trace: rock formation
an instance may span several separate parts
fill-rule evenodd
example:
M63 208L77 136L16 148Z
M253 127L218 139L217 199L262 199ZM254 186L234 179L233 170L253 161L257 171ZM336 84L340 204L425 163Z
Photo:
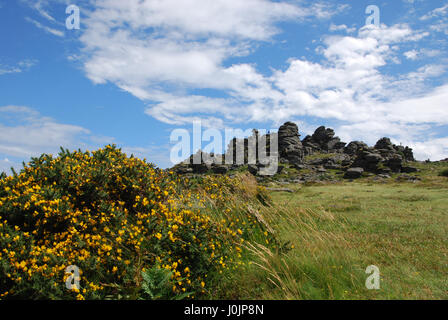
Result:
M312 154L316 152L338 152L343 149L346 144L345 142L341 142L341 140L339 137L335 137L335 133L333 129L322 126L317 128L313 134L313 135L305 137L306 138L302 141L303 145L306 149L307 155Z
M304 152L302 144L300 138L298 127L295 123L287 122L279 128L278 134L279 154L281 164L282 163L299 164L303 163L304 156Z
M280 163L290 164L299 171L307 168L307 175L323 174L328 170L336 170L347 179L355 179L365 175L377 175L381 177L386 177L393 173L411 173L418 170L406 164L410 161L415 161L412 149L408 147L394 145L388 137L380 138L373 148L360 141L353 141L347 144L337 137L333 129L322 126L316 129L312 135L308 135L301 142L298 126L292 122L287 122L279 128L278 133L274 133L260 136L257 130L253 130L252 136L244 139L232 138L225 155L216 155L199 152L180 164L176 165L173 169L180 174L200 174L209 173L224 174L243 165L248 165L248 171L255 175L268 166L267 158L260 155L259 145L266 145L266 156L274 157ZM278 138L278 155L271 149L271 142ZM279 165L277 171L271 174L279 173L285 168Z

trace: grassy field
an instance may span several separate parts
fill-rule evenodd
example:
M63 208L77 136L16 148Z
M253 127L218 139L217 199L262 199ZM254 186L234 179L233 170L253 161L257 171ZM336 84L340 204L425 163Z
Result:
M423 180L416 183L402 182L373 183L366 179L355 182L344 182L332 184L296 185L286 186L295 189L294 193L273 192L274 205L262 212L280 239L286 243L287 252L273 252L261 245L250 247L253 252L252 264L243 272L229 277L231 287L223 285L223 298L270 299L448 299L448 179L437 175L448 166L444 164L416 164L422 170L418 174ZM379 290L366 290L365 282L369 275L364 272L369 265L376 265L380 269L381 281Z

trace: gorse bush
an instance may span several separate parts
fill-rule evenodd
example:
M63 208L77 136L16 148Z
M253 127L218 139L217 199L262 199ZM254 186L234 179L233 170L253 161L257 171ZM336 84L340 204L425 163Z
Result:
M163 298L164 299L194 297L204 294L218 274L241 264L241 244L255 234L262 234L268 244L273 236L267 233L262 223L248 211L230 205L229 194L223 194L221 190L235 188L236 183L227 178L207 178L198 190L192 181L181 180L171 172L163 171L142 160L127 156L113 145L92 152L62 150L58 156L44 155L33 159L17 174L0 178L0 298L53 299ZM72 264L80 269L80 286L68 291L64 283L69 276L64 270ZM256 192L257 197L265 198L261 189ZM231 215L232 210L239 212L237 218Z

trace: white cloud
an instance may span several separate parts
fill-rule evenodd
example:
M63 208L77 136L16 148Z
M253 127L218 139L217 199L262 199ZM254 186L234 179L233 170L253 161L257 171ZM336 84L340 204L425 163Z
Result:
M26 60L19 61L16 65L12 66L8 66L2 65L0 63L0 75L7 74L18 73L25 72L27 71L37 63L37 60L30 59L26 59Z
M423 48L418 50L414 49L409 51L404 52L404 55L407 59L412 60L416 60L428 57L435 57L441 54L441 51L436 49L431 49Z
M442 17L447 15L448 11L448 4L446 5L435 9L426 14L419 19L422 20L427 20L436 17Z
M47 12L44 7L48 4L47 1L39 0L38 0L31 4L34 9L39 12L40 15L48 20L52 22L54 22L57 20Z
M349 28L348 26L344 24L340 25L336 25L332 23L331 24L329 28L329 31L333 32L338 31L344 31L348 33L352 33L356 31L357 30L356 27Z
M87 129L78 126L60 123L50 118L41 116L38 112L27 107L19 106L5 106L0 108L0 116L2 120L0 124L0 154L16 157L28 157L38 155L42 153L51 153L58 152L60 146L67 147L72 147L78 145L87 145L90 133ZM84 138L84 143L81 142Z
M411 50L404 53L404 54L407 59L412 60L416 60L418 58L419 52L416 50Z
M51 34L59 37L63 37L65 35L63 31L46 26L35 20L28 17L25 17L25 20L33 24L40 29L41 29Z
M439 138L421 142L417 142L413 144L414 150L414 154L416 158L423 160L429 159L434 161L448 158L448 138Z
M435 21L428 27L432 30L437 32L441 32L447 35L448 35L448 4L446 5L435 9L429 12L420 18L420 20L425 21L431 21L429 20Z
M56 155L60 151L60 147L66 148L70 150L75 150L79 149L86 150L92 150L105 145L114 143L122 147L123 152L127 153L129 157L132 154L142 159L146 158L150 161L164 168L173 166L169 158L169 145L137 147L127 145L123 143L116 142L114 138L94 135L89 130L79 126L61 123L51 118L43 116L35 110L24 106L2 106L0 110L0 172L10 173L11 166L18 172L22 167L22 160L28 162L32 156L39 156L43 153Z
M388 67L402 63L401 58L413 59L439 54L438 50L421 49L404 51L405 44L416 43L429 36L429 32L416 31L406 24L362 27L355 36L324 36L319 52L321 60L290 59L286 70L273 70L271 77L257 72L257 66L248 63L223 66L229 58L249 55L260 41L271 41L279 31L276 26L277 21L305 21L309 18L327 18L341 9L317 4L307 8L289 3L264 0L230 1L220 0L212 1L192 0L140 1L98 0L95 7L83 21L86 28L80 39L84 47L82 59L87 76L96 83L110 82L148 103L146 113L163 122L180 125L201 117L208 126L223 127L229 123L258 122L272 122L276 124L286 120L308 116L343 122L338 128L346 138L364 139L373 142L384 135L411 143L421 143L433 125L447 125L446 96L447 86L431 88L426 81L442 76L445 71L444 65L426 64L411 72L391 74L384 70ZM224 97L214 98L190 93L189 89L211 89L220 91ZM332 25L330 31L353 31L345 25L340 26Z
M83 22L86 26L85 32L80 39L84 46L84 67L88 77L95 83L112 82L122 89L145 101L154 101L146 112L164 122L175 124L184 123L195 118L186 114L193 112L208 114L219 113L229 120L241 119L241 102L265 99L266 95L279 99L281 94L272 89L268 79L258 73L253 65L245 64L238 64L223 68L223 64L228 58L249 55L254 42L270 40L279 31L275 26L276 22L289 20L304 21L310 17L327 18L347 7L323 5L318 3L305 7L283 2L275 2L267 0L240 0L234 1L218 0L214 1L200 0L133 1L102 0L96 2L96 7ZM191 88L195 89L208 88L229 91L232 97L228 99L214 99L196 96L186 97L185 91ZM216 117L210 116L208 122L221 121ZM256 104L250 104L252 109L256 108ZM169 90L164 90L164 86L168 86Z
M5 172L5 173L9 173L11 167L18 168L18 164L11 161L7 158L3 158L5 159L0 159L0 173Z

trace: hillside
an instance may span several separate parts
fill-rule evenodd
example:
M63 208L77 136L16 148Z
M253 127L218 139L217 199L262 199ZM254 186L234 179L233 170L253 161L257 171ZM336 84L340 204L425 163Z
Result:
M260 176L246 165L236 167L223 174L182 174L158 169L151 164L124 153L113 145L91 152L61 150L58 156L45 155L32 159L18 174L0 176L0 299L268 299L446 299L448 290L446 275L448 264L448 202L446 195L448 188L448 161L430 163L407 161L396 172L378 173L368 171L355 180L345 177L341 168L329 168L329 161L346 153L315 153L303 157L303 164L283 163L281 172L273 176ZM375 265L380 271L380 290L366 289L366 267ZM377 149L368 148L351 158L356 162L360 154L375 153ZM408 166L415 169L411 177L400 172ZM73 270L80 273L73 278Z

